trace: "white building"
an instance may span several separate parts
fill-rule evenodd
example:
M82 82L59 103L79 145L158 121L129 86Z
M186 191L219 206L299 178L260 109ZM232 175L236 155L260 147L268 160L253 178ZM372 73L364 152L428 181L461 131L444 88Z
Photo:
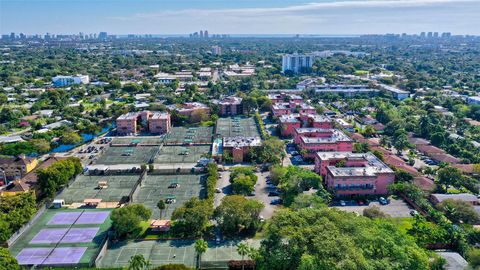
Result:
M311 54L300 54L294 53L296 54L287 54L282 56L282 72L291 71L295 73L299 73L303 71L304 69L311 68L313 64L315 56Z
M52 78L52 83L53 83L55 87L62 87L71 85L76 84L87 84L91 81L89 81L89 76L87 75L82 75L78 74L80 75L70 76L61 76L63 75L56 76Z
M480 104L480 96L475 96L471 97L467 97L467 103L470 104Z
M211 51L212 55L218 56L222 54L222 48L219 46L215 46L217 45L211 47Z

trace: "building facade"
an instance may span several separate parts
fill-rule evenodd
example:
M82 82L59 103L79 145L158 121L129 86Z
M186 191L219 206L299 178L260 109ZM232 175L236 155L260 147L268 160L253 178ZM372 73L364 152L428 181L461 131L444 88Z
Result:
M311 68L314 62L315 58L313 55L309 54L288 54L282 56L282 72L292 71L293 73L297 74Z
M353 152L353 140L349 138L346 134L339 130L335 129L331 129L329 130L325 130L321 132L317 132L310 134L309 133L310 137L304 136L299 136L298 147L302 153L304 151L303 158L309 158L314 159L316 152Z
M321 175L324 179L327 189L333 192L337 197L360 195L383 195L388 194L388 185L394 182L395 175L394 171L381 161L377 157L371 153L332 152L319 152L315 154L315 171Z
M63 87L76 84L87 84L91 81L89 81L89 76L87 75L77 75L73 76L56 76L52 78L52 82L55 87Z
M243 99L239 97L229 96L231 97L226 97L223 99L214 101L213 103L218 105L219 107L219 112L220 116L231 116L240 115L245 113L243 103L242 104Z
M171 117L169 113L161 112L156 112L145 111L141 112L132 112L122 115L116 119L117 131L117 135L136 135L139 131L139 125L144 125L142 126L148 127L148 132L156 135L168 133L171 128Z
M0 158L0 185L4 185L16 180L18 180L22 178L31 171L38 165L38 160L35 158L27 157L24 155L20 155L16 157L6 157Z

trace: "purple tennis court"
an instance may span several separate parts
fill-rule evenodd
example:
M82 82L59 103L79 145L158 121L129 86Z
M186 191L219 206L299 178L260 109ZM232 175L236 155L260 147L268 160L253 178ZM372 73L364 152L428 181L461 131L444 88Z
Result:
M56 229L43 229L39 231L36 235L30 242L30 244L54 244L58 243L67 232L69 228L60 228Z
M43 265L68 264L74 264L78 263L83 255L87 249L86 247L66 247L64 248L55 248L48 258L44 261Z
M52 248L24 248L16 257L17 260L20 265L36 265L40 264L45 260L52 250Z
M63 213L57 213L48 223L48 225L70 225L74 223L78 218L80 216L81 212L65 212Z
M97 228L71 228L66 234L61 241L61 243L87 243L92 241L99 230L98 226Z
M82 214L75 223L76 224L103 224L108 216L110 212L106 211L96 211L94 212L83 212Z

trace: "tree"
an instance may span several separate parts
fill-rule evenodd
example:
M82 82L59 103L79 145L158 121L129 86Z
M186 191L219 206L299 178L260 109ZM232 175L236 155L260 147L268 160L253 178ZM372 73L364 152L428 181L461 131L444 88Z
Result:
M288 206L294 201L296 196L306 190L310 190L308 189L313 188L319 189L318 190L317 194L321 196L327 204L330 200L330 194L325 190L321 184L322 182L322 177L319 175L311 171L295 166L288 166L286 175L280 179L279 187L282 191L280 195L283 200L284 205Z
M151 263L147 260L146 260L142 254L138 254L131 257L128 263L127 269L130 270L143 270L148 269L151 265Z
M444 191L447 191L449 185L450 186L459 187L462 179L462 174L460 170L456 168L449 166L447 166L437 171L438 179L438 183L442 186Z
M0 270L20 270L22 269L18 263L18 262L15 257L11 255L8 249L1 247L0 248Z
M446 199L436 205L437 209L445 213L445 214L452 222L457 223L463 223L475 225L480 221L479 215L475 209L470 203L460 200Z
M255 174L252 167L246 166L238 167L234 168L231 174L229 179L232 184L233 194L239 194L248 195L252 193L258 178Z
M202 254L206 252L208 248L208 244L205 240L201 239L200 239L196 241L195 242L195 250L197 254L199 269L201 269L201 258Z
M52 198L58 190L68 183L68 181L83 171L80 159L71 157L64 160L61 160L54 163L47 168L37 170L37 174L38 182L40 189L43 195L48 198Z
M362 134L366 136L367 137L371 137L376 134L376 132L375 128L371 125L367 125L363 131Z
M294 211L286 209L279 210L272 218L264 233L264 237L259 250L261 257L256 261L260 269L275 269L279 270L296 269L330 269L334 270L373 269L406 269L429 270L429 257L426 251L418 247L412 239L401 232L388 221L380 219L374 220L338 210L324 207L322 208L305 208Z
M82 140L82 138L78 133L74 132L69 132L65 133L61 136L60 141L62 144L69 145L74 145L81 142Z
M135 237L142 231L142 227L141 223L147 221L151 216L151 210L140 204L132 204L121 208L114 209L111 214L112 225L116 238Z
M388 215L381 211L379 207L377 206L372 206L365 208L363 211L363 216L373 219L376 218L384 218L388 217Z
M25 193L12 196L8 196L2 197L2 200L0 200L0 242L3 242L7 240L11 237L12 233L18 230L33 217L37 210L36 207L36 198L33 192L29 192Z
M244 270L245 263L244 260L244 256L248 255L250 250L250 248L248 244L244 243L239 243L236 248L239 255L242 256L242 270Z
M471 248L467 251L466 256L466 257L472 269L478 269L479 266L480 268L480 249L475 248Z
M254 233L259 228L260 222L260 212L263 210L264 206L260 201L246 199L245 197L238 195L231 195L223 198L220 205L215 210L214 215L218 225L223 234L228 235L238 235L239 233L246 232Z
M413 182L413 178L415 178L409 173L404 170L400 169L396 169L395 172L395 181L398 182Z
M210 200L201 200L197 198L191 198L180 207L176 208L172 214L172 218L173 224L171 230L176 234L183 237L196 237L201 236L205 232L207 228L210 223L210 219L213 214L213 206Z
M160 211L160 218L162 218L162 215L163 211L166 207L165 201L162 199L160 199L157 203L157 207Z

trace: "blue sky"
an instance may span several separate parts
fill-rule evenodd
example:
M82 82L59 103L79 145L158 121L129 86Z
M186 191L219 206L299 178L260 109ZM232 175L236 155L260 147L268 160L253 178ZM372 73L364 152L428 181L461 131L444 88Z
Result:
M21 32L29 34L40 33L75 33L82 32L89 33L103 31L115 34L137 33L142 34L183 34L205 29L212 33L248 34L334 34L407 33L417 33L425 31L451 32L457 34L480 34L480 0L312 0L306 1L298 0L122 0L0 0L0 33Z

